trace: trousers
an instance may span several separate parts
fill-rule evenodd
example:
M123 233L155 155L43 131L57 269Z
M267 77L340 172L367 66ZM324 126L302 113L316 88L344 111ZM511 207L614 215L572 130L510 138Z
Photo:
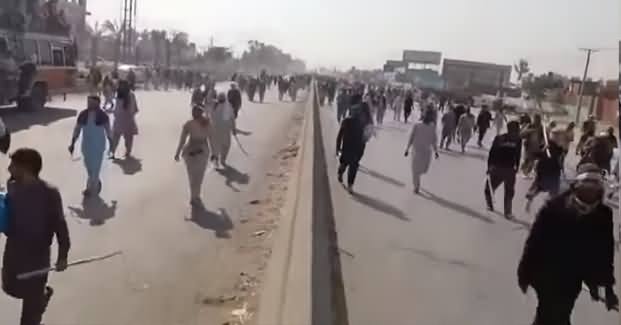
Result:
M485 128L479 127L479 131L478 144L481 145L488 129L489 128Z
M110 150L113 154L116 150L118 146L121 136L123 137L126 150L126 155L131 155L133 144L134 135L129 134L125 134L114 132L112 138L110 149Z
M516 173L514 169L510 167L498 167L490 170L488 177L489 177L489 183L486 178L484 193L487 205L490 209L494 209L492 197L492 192L496 190L501 184L504 184L504 212L506 216L512 214L512 202L515 192ZM490 190L490 184L492 188Z
M190 191L190 195L192 199L200 198L201 194L201 190L204 179L205 174L207 167L209 155L206 151L202 153L193 155L187 154L184 157L186 167L189 181Z
M571 325L571 315L577 298L580 291L580 289L574 290L571 292L568 290L562 290L568 292L558 292L539 288L535 288L537 296L538 302L535 319L532 325Z

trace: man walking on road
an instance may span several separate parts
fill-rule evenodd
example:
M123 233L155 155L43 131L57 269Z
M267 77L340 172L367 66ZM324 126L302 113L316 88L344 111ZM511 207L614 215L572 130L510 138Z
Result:
M493 192L502 184L504 184L504 216L508 219L512 219L512 203L515 191L516 174L520 165L522 142L520 135L520 130L518 122L512 121L507 124L508 133L496 136L489 152L487 176L484 192L488 210L494 211L494 204L492 198Z
M350 193L353 192L353 187L359 166L359 163L363 156L366 144L364 133L365 133L365 123L364 119L365 111L364 107L351 112L349 117L345 118L342 122L336 140L336 153L340 158L340 164L338 170L338 181L343 184L343 174L348 170L347 186Z
M102 186L100 178L100 174L106 147L106 142L112 143L109 117L100 107L100 99L96 96L90 96L88 99L88 108L79 113L69 148L70 154L73 154L76 140L82 135L81 148L84 161L88 176L87 184L83 194L85 197L94 194L99 194L101 190Z
M337 97L337 120L339 123L344 119L347 114L348 106L350 101L350 97L347 90L345 89L341 89L338 96Z
M461 145L461 152L465 154L465 149L467 144L470 140L472 136L475 125L475 120L474 115L470 112L469 108L458 120L457 128L457 132L459 139L458 139Z
M551 133L551 137L547 147L540 151L537 155L538 162L536 166L536 176L526 196L527 200L526 211L530 213L530 208L533 200L540 192L548 192L552 198L560 192L561 176L563 168L563 158L564 150L560 143L562 140L563 132L564 130L556 128Z
M483 141L486 133L490 126L490 123L492 119L492 116L487 106L483 105L480 112L477 117L478 140L478 146L481 147L483 146Z
M235 114L235 118L237 118L240 109L242 104L242 97L241 93L237 87L236 83L231 83L231 87L227 94L227 98L229 103L233 109Z
M216 167L227 167L227 159L231 145L231 137L236 134L236 127L234 111L226 100L226 96L223 92L218 95L217 102L211 114L212 128L213 133L211 138L212 140L211 144L213 153L212 154L212 161L215 163Z
M539 300L533 325L569 325L575 302L582 290L583 282L588 288L593 300L600 301L600 288L604 286L604 302L608 310L618 308L619 302L613 288L615 282L614 273L613 211L602 202L604 194L604 181L599 168L593 164L584 164L579 168L576 180L569 190L547 202L538 213L527 240L518 269L518 285L525 294L528 287L533 287Z
M43 180L38 177L42 167L42 159L39 153L34 149L22 148L12 153L9 168L11 178L8 183L7 203L10 207L9 214L9 222L3 260L2 275L2 285L3 291L12 297L22 300L22 311L20 325L40 325L42 317L53 294L53 289L47 285L48 278L47 274L27 279L16 279L20 274L50 267L50 263L52 239L55 235L58 243L58 255L56 263L56 271L64 271L67 266L67 258L70 247L70 241L68 229L64 216L62 200L59 191Z
M424 116L423 121L416 123L413 127L405 153L406 158L409 154L409 151L412 146L414 150L411 163L413 181L414 193L418 194L420 191L420 186L421 176L428 172L431 162L432 149L434 150L436 159L439 157L437 147L437 138L436 127L434 117L434 113L428 110Z
M405 98L404 103L404 108L403 106L404 112L404 117L405 123L408 123L408 120L412 112L413 107L414 103L413 95L411 91L408 91Z
M457 124L456 116L453 108L449 107L446 112L441 119L442 127L440 146L440 148L443 148L450 151L449 145L450 146L455 134L455 131Z

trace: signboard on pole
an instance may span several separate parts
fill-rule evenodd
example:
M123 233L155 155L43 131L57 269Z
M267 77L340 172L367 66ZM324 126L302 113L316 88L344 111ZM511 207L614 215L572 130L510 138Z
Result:
M442 54L441 52L429 51L405 50L403 52L403 61L409 63L425 64L436 65L440 65L441 61Z

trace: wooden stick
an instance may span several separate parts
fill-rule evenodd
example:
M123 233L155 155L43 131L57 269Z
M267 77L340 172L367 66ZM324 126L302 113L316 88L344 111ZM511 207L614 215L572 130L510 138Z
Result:
M70 263L68 263L67 267L77 266L78 265L90 263L103 260L119 255L123 253L122 251L117 251L106 255L93 257L74 261ZM35 277L42 276L56 270L56 267L49 267L51 268L46 268L20 274L17 277L18 280L26 280Z

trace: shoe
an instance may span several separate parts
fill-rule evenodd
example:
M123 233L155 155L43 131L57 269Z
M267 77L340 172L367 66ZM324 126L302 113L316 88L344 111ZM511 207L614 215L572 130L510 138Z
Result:
M102 189L102 182L100 181L98 181L96 193L99 194L101 193Z
M490 212L494 212L494 210L495 210L493 206L488 205L487 208L488 211Z
M420 194L420 187L419 189L418 187L414 189L414 193L416 194Z
M338 176L337 174L337 179L339 183L343 183L343 175L339 174Z
M192 198L190 201L190 205L194 207L196 207L200 205L201 203L201 199L199 198Z
M347 189L350 194L353 193L353 184L348 184L347 187Z

